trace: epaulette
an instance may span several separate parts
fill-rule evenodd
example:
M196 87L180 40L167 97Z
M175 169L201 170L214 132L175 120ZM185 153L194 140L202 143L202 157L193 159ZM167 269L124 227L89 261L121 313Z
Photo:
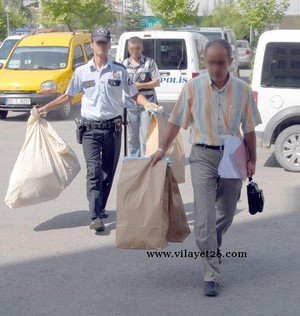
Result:
M121 63L119 63L115 61L112 62L112 63L119 66L123 67L125 69L127 68Z

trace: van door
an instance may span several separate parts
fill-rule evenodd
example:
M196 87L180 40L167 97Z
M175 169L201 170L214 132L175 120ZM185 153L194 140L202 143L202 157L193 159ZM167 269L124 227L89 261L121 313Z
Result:
M300 43L294 42L269 42L265 48L262 65L261 74L257 86L252 87L256 90L257 94L259 110L262 117L263 124L256 129L259 130L263 130L272 117L285 108L293 106L300 106Z
M157 87L156 90L158 97L159 104L163 105L166 112L171 112L175 102L176 102L184 84L190 79L188 75L188 69L187 46L186 40L182 38L180 39L156 39L156 45L155 50L156 62L161 75L161 83L160 87Z

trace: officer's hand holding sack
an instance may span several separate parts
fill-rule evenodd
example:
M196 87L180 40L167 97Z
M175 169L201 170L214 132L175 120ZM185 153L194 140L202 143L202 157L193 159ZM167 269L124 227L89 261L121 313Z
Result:
M68 144L60 137L52 127L38 112L36 108L33 108L27 124L27 130L24 144L18 157L14 167L10 178L8 190L5 199L5 203L11 208L16 208L33 205L55 199L73 180L80 171L80 164L75 154Z

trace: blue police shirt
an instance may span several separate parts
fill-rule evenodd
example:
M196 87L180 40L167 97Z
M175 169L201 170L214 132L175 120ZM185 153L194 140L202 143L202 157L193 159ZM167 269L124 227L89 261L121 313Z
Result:
M69 96L74 96L82 92L83 96L81 102L81 116L86 119L91 120L107 120L123 114L122 90L126 94L132 96L136 95L138 92L137 88L134 86L125 68L121 65L108 61L106 65L100 69L96 67L93 57L89 62L75 69L74 73L66 92Z

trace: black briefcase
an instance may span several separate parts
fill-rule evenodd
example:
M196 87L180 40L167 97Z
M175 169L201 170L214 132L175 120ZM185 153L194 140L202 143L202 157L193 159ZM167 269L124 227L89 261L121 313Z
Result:
M260 188L259 190L258 184L252 181L252 177L249 177L249 183L247 186L247 192L248 200L249 212L251 215L255 215L257 212L261 212L263 211L264 203L264 197L263 192Z

